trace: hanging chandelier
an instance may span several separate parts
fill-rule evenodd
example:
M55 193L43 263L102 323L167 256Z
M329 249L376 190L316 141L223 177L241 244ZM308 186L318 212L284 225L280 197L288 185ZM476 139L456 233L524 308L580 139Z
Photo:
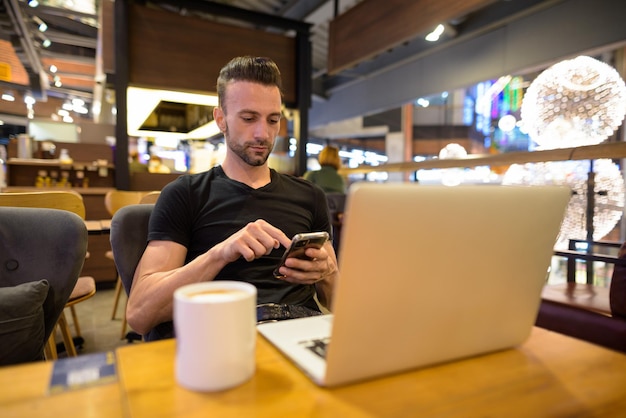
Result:
M543 149L549 149L598 144L608 138L621 124L626 112L626 87L622 79L614 68L591 57L580 56L574 59L567 60L557 63L540 74L527 89L521 108L522 125L532 139Z
M560 249L568 249L569 239L579 239L583 240L587 238L586 226L588 195L587 182L590 165L589 160L570 161L518 164L512 165L503 177L502 185L553 185L568 186L572 191L572 196L569 202L555 248ZM625 197L624 180L618 166L609 159L594 160L593 169L595 176L594 184L593 239L598 240L604 237L615 228L623 213Z

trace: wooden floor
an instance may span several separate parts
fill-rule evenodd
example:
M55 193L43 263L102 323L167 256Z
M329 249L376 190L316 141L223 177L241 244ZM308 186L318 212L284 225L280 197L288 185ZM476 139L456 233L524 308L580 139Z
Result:
M126 296L122 293L118 307L116 319L111 319L112 312L114 301L114 288L98 288L94 297L75 305L82 334L84 341L82 348L78 347L78 355L113 350L120 346L128 344L127 340L122 338L122 314L125 306ZM69 310L66 310L66 316L71 323L71 316ZM60 343L62 340L60 335L57 331L56 341ZM65 353L60 353L58 357L63 357ZM76 335L72 326L72 334Z

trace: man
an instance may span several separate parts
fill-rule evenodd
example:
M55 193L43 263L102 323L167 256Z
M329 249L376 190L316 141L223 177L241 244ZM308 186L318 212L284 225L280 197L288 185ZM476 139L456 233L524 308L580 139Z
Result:
M330 306L333 286L338 275L337 260L331 243L326 243L321 249L309 248L305 253L311 260L289 258L280 270L281 278L276 278L271 274L280 261L282 253L296 233L316 231L332 232L324 192L307 181L278 173L268 167L267 161L280 127L282 101L280 72L275 63L267 58L237 57L222 68L217 83L219 106L214 109L214 119L224 135L227 151L222 165L203 173L182 176L163 189L151 217L148 237L149 243L136 270L127 308L127 319L130 326L149 340L172 336L172 317L173 293L180 286L196 282L224 279L248 281L258 288L258 303L278 303L318 309L314 296L325 306Z

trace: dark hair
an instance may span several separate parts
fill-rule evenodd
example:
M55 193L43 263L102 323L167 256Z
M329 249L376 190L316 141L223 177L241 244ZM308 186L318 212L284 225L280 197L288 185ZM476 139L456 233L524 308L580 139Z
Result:
M234 80L241 81L247 81L262 84L268 86L277 86L281 92L282 98L282 81L279 69L275 62L269 58L263 57L242 56L234 58L221 69L217 81L217 86L218 99L221 107L224 108L226 87L229 82Z

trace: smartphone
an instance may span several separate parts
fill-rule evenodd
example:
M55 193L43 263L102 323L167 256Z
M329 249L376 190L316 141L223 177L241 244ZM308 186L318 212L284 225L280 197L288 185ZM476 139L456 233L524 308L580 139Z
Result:
M294 257L302 259L310 259L305 254L305 250L308 248L321 248L329 238L329 234L326 232L313 232L309 233L297 233L292 239L290 247L286 249L278 266L273 273L275 277L279 278L284 277L279 271L279 268L284 265L287 258Z

